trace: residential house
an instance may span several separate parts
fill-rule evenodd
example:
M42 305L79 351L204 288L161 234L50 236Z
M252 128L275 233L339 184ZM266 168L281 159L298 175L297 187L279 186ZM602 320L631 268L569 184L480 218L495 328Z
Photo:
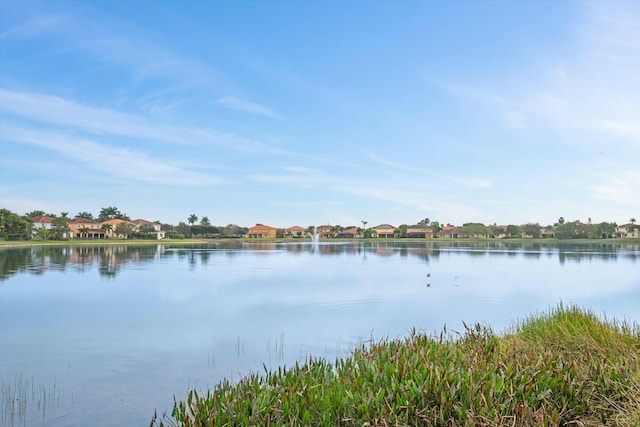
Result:
M433 238L433 232L431 228L427 226L419 225L413 225L411 226L407 226L407 238Z
M246 236L247 238L266 239L275 239L276 237L277 229L273 227L261 224L257 224L257 225L249 228Z
M106 232L105 235L106 238L125 238L129 237L116 234L116 228L121 224L125 224L129 225L131 233L137 229L137 225L130 221L119 219L112 219L102 222L100 225L108 224L111 225L111 230Z
M284 235L285 238L302 238L306 236L306 229L303 227L299 226L295 225L297 226L293 226L286 229Z
M53 226L52 225L54 218L49 216L43 215L44 216L39 216L31 218L33 223L32 232L32 237L38 238L38 229L43 228L47 230L51 230ZM42 239L42 234L41 237Z
M394 238L394 235L395 227L391 225L387 224L382 224L371 228L372 233L372 237L383 238Z
M351 228L345 229L339 232L337 236L339 238L357 238L362 237L362 234L359 232L357 227L353 227Z
M45 228L49 230L52 228L52 223L54 219L55 218L48 216L44 215L42 216L38 216L31 219L32 220L34 229L37 228Z
M101 224L96 221L79 217L75 218L67 221L71 234L71 238L80 239L100 239L105 237L104 233L101 229Z
M165 237L165 233L161 228L161 224L156 222L152 222L142 219L137 219L132 221L132 223L136 225L136 230L138 230L143 226L149 226L153 227L153 229L157 237L157 239L164 239Z
M622 225L616 227L614 235L615 238L640 238L640 225L637 226L631 223Z
M318 233L320 238L330 238L334 237L333 228L333 226L329 225L321 225L316 227L316 233Z
M465 233L463 229L459 227L449 226L444 226L440 232L438 233L438 237L443 238L449 238L453 239L462 238L466 238L471 237Z

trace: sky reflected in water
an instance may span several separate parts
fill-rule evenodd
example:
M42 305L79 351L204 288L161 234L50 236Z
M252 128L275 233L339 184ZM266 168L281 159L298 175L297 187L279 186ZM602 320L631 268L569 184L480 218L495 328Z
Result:
M402 337L413 329L438 334L446 323L448 330L463 331L462 322L487 324L497 331L504 331L513 321L562 302L586 307L609 317L640 322L640 247L636 245L551 245L492 242L408 243L245 243L192 246L152 245L148 246L46 247L0 250L0 372L4 386L29 382L57 394L55 403L42 411L32 400L20 418L3 416L2 425L147 425L155 408L161 413L172 404L172 395L182 399L190 388L205 389L225 377L236 380L243 374L304 360L307 356L333 358L348 355L349 350L365 340Z

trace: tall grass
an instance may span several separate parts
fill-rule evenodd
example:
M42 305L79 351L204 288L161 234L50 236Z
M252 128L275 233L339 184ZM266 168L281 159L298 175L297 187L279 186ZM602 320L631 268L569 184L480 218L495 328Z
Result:
M1 381L0 405L1 409L0 419L2 422L0 425L6 426L21 425L25 422L28 415L35 415L40 416L44 419L48 409L53 409L59 407L62 394L56 383L55 378L52 386L46 386L42 384L36 384L35 380L23 377L22 375L16 375L13 381Z
M537 426L573 425L578 426L640 426L640 328L636 325L600 319L591 312L561 305L545 313L534 316L514 325L506 335L498 336L488 328L477 325L469 328L457 338L442 334L437 338L414 332L405 339L379 342L361 346L348 357L331 364L321 359L310 359L291 368L247 376L234 385L225 380L202 396L192 390L185 400L175 402L171 417L153 417L150 425L211 426L286 425L291 426Z

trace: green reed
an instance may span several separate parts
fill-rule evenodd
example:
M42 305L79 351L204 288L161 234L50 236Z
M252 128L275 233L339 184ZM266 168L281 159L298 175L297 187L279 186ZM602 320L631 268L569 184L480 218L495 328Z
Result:
M42 384L36 384L35 380L23 377L23 375L16 375L12 381L1 380L1 389L0 400L1 414L0 419L3 425L19 425L24 422L28 414L39 414L44 420L47 410L59 407L60 401L62 397L62 392L57 386L55 378L52 386L48 387Z
M369 343L358 348L348 357L329 363L322 359L309 359L292 367L246 376L237 383L222 381L203 396L192 390L184 401L176 401L171 416L153 417L150 425L207 426L244 426L267 425L312 426L553 426L561 425L592 426L640 426L640 328L636 325L603 320L587 311L561 305L545 313L532 317L515 325L507 334L498 336L491 329L478 325L469 327L457 338L444 334L435 337L413 332L405 339Z

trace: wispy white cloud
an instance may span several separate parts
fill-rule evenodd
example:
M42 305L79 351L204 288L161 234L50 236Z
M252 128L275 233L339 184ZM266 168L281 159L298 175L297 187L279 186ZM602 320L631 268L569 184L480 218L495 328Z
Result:
M393 162L386 159L367 149L361 149L362 152L370 159L380 164L403 170L420 174L429 175L467 188L478 189L493 187L493 180L489 179L473 177L456 176L450 175L424 168L415 167L410 165Z
M141 116L121 112L116 110L89 106L55 96L37 93L11 91L0 87L0 110L20 116L28 119L53 125L98 134L111 134L134 138L142 138L151 140L184 145L213 144L234 151L250 151L273 152L277 151L263 143L231 133L224 133L208 128L192 128L173 126L153 121Z
M0 34L0 38L5 39L18 38L16 39L31 38L43 34L62 31L71 27L73 21L68 15L60 14L41 14L31 17L21 24L5 30Z
M582 143L603 137L615 137L619 147L637 150L640 145L640 128L637 121L640 116L640 41L640 9L635 2L579 3L583 13L581 22L575 26L572 48L547 52L548 57L532 60L516 75L502 76L499 86L489 87L471 83L455 83L432 79L433 83L456 97L476 102L488 106L509 126L520 128L543 128L554 131L587 133L594 136L587 138L577 137L571 140Z
M217 102L222 105L228 108L240 111L247 112L264 116L272 118L281 118L281 116L272 110L259 104L249 101L241 99L231 96L227 96L218 99Z
M19 127L2 122L3 139L37 146L54 152L83 166L88 169L96 170L111 176L130 181L185 186L199 186L217 184L225 181L217 177L208 174L197 172L155 159L140 151L114 147L87 139L67 135L57 132L46 132L36 131Z

